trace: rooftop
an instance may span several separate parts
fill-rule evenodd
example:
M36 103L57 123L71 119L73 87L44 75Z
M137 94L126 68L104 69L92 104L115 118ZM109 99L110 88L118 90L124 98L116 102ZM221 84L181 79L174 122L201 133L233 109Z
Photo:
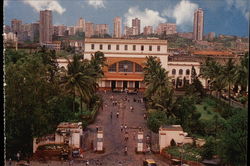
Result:
M59 128L79 128L80 125L81 127L81 122L76 123L70 122L62 122L56 127Z
M142 44L140 43L147 44L162 44L166 45L167 44L167 40L153 39L125 39L109 38L85 38L85 42L88 43L104 43L102 42L109 43L115 43L119 44L119 43L123 44L121 43L137 44Z

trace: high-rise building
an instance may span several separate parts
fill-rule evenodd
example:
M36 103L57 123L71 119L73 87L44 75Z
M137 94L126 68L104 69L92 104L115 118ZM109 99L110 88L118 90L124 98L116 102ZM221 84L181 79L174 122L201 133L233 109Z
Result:
M76 31L83 32L85 32L86 28L85 24L85 20L81 17L78 21L76 25L77 27L76 26Z
M90 36L94 35L94 24L91 22L85 22L86 31L85 32L85 36L88 37L92 37Z
M31 26L31 31L30 40L33 42L39 42L39 23L38 22L36 23L32 23Z
M40 37L40 44L47 43L51 43L52 41L53 28L52 17L52 11L50 10L43 10L45 11L40 11L40 24L39 28L40 34L39 39Z
M196 40L203 40L203 36L204 22L204 13L202 9L200 8L198 9L194 12L194 16L193 31L193 39Z
M11 29L13 33L17 33L17 34L21 32L22 21L21 20L13 19L11 21Z
M67 27L68 33L68 35L73 36L71 35L75 35L75 31L74 26L69 26L71 27Z
M139 35L140 33L140 19L136 18L134 19L132 19L132 27L136 27L134 28L135 30L135 34L132 35Z
M157 26L157 30L156 30L158 35L164 34L166 35L170 34L174 34L177 33L176 30L176 24L174 23L161 23Z
M145 26L143 32L144 35L148 35L153 34L153 27L151 26Z
M105 34L108 34L109 33L109 29L108 24L96 24L95 27L95 35L102 36Z
M122 22L121 17L115 17L113 21L114 23L114 30L113 37L116 38L121 38L122 32Z
M132 36L133 34L133 28L131 27L125 26L124 32L124 36L129 37L127 36Z
M213 40L215 37L215 32L209 32L208 37L209 40Z

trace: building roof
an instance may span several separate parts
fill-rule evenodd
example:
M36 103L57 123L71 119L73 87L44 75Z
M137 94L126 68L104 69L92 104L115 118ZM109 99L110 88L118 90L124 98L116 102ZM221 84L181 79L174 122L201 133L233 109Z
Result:
M109 38L85 38L85 43L105 43L122 44L126 43L129 44L154 44L163 45L167 45L167 40L153 39L125 39Z
M70 122L62 122L56 127L59 128L79 128L80 125L81 127L81 122L76 123Z
M193 54L196 55L225 55L223 56L233 55L232 52L226 51L194 51Z
M164 125L160 127L160 130L169 131L183 131L182 127L180 126L182 125Z

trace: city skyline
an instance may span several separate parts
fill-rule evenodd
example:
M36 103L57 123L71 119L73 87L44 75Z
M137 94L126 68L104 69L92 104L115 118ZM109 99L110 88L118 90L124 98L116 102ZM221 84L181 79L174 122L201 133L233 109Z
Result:
M53 15L53 25L61 25L63 24L68 26L75 25L81 16L85 21L92 22L95 24L108 24L110 28L109 32L113 33L113 19L118 16L122 18L122 32L127 24L131 28L132 20L137 17L141 20L141 26L140 30L142 33L145 26L151 26L155 29L159 23L176 23L177 28L177 32L193 32L193 16L194 10L201 7L204 11L204 34L211 32L215 32L216 34L223 34L241 36L248 36L248 21L246 17L248 12L247 9L242 10L237 3L233 1L230 3L226 0L222 2L210 1L211 2L189 1L185 0L173 2L167 1L163 1L151 2L147 0L134 2L134 7L131 1L125 4L124 1L118 1L113 3L106 1L95 1L100 3L98 7L98 3L92 5L84 1L79 0L72 4L71 8L68 1L54 1L54 8L51 8ZM4 18L5 24L10 25L11 20L15 18L23 21L23 23L32 23L39 20L39 10L45 9L49 3L41 5L33 3L33 1L15 1L8 0L5 4ZM247 3L247 1L241 0L242 4ZM33 14L24 14L28 11ZM75 11L71 11L73 7L75 7ZM19 9L14 11L10 9ZM76 6L78 6L79 10L77 10ZM230 17L226 16L230 13ZM25 10L25 12L21 11Z

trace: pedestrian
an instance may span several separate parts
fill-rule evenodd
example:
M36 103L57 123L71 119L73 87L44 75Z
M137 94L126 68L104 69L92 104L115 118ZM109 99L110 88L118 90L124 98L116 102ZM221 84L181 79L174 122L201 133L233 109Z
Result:
M146 121L147 118L146 113L144 113L144 118Z
M89 161L87 159L86 164L86 166L89 166Z
M17 161L21 160L20 159L20 153L18 152L16 156L17 156Z
M112 101L114 97L114 96L112 94L111 99Z
M106 93L106 88L104 91L105 95Z
M121 125L121 133L123 130L123 125Z
M129 140L128 139L128 132L126 132L125 135L125 141Z
M136 102L136 100L137 99L133 98L133 101Z
M134 107L130 106L130 110L132 113L133 108Z
M127 146L126 147L125 145L124 150L125 155L127 155L127 149L128 151Z
M96 124L96 132L98 132L98 126Z
M111 111L110 117L112 120L112 113Z
M119 162L118 166L122 166L121 162Z
M9 162L9 166L11 166L12 162L10 157Z
M136 132L134 130L133 135L134 141L136 137Z
M115 105L113 100L112 103L113 107Z
M126 123L124 127L125 133L127 129L127 127Z
M143 103L143 98L141 98L141 103Z
M119 112L117 110L117 114L116 115L118 119L119 117Z

